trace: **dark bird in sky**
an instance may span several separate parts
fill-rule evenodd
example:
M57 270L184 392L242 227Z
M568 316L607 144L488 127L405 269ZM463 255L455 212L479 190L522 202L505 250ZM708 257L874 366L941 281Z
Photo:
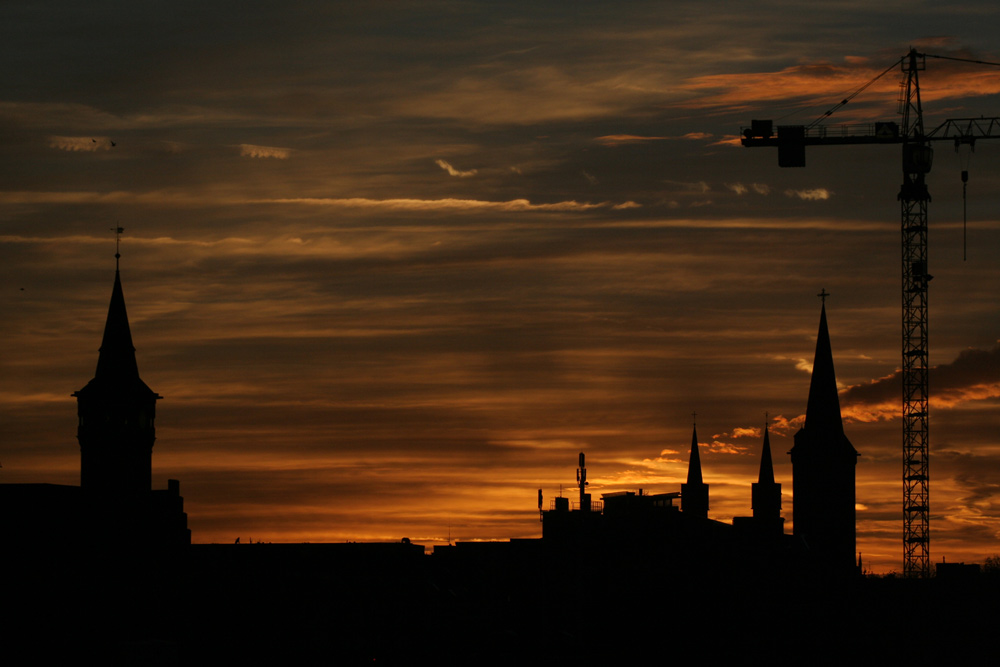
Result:
M116 142L112 141L110 141L111 146L114 147L116 146Z

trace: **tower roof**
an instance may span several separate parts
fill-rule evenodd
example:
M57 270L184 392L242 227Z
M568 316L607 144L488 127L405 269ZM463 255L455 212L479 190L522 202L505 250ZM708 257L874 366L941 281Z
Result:
M806 413L805 428L811 430L815 429L843 433L843 426L831 346L824 304L822 308Z
M794 463L796 453L804 455L807 450L816 453L824 452L828 454L843 453L856 463L857 452L844 433L843 424L824 303L821 312L820 322L804 425L794 437L795 443L791 452ZM821 296L826 296L825 291Z
M696 425L693 429L692 441L690 453L688 476L687 477L687 484L702 484L703 480L699 452Z
M98 360L95 376L82 391L97 390L104 392L112 391L127 394L155 394L140 378L124 299L119 270L116 268L115 278Z
M761 459L758 482L759 483L774 484L774 479L773 465L769 439L769 433L767 424L765 424L765 428Z
M120 272L116 269L114 284L103 336L95 378L138 378L138 371L134 348L130 330L120 277Z

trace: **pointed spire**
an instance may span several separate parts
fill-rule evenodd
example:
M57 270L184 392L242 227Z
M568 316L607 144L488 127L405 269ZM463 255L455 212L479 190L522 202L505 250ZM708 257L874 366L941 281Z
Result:
M809 430L821 430L843 433L842 419L833 361L832 351L825 310L825 292L823 292L824 303L821 309L821 315L806 413L805 428Z
M765 423L765 430L759 474L758 483L765 484L774 484L774 476L772 458L769 440L769 434L768 425Z
M689 468L687 478L687 484L702 484L703 480L699 452L696 425L693 428L692 442L690 451Z
M709 507L709 490L708 485L703 483L702 473L699 452L696 423L693 427L687 482L681 485L681 511L692 517L698 517L706 520Z
M118 380L139 378L135 353L128 320L119 271L117 268L95 376L98 380L111 379Z

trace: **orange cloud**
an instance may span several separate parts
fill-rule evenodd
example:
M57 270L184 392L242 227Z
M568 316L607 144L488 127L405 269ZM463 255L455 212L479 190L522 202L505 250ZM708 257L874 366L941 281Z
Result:
M783 102L790 106L803 106L821 100L831 105L877 76L887 67L888 63L873 66L868 60L848 57L843 64L816 62L792 66L776 72L742 73L710 75L692 78L682 85L682 89L695 93L695 97L677 105L687 108L727 107L734 110L746 110L767 102ZM977 69L928 59L928 72L920 77L921 95L924 104L935 101L995 94L1000 92L1000 73L993 69ZM861 99L895 107L900 72L889 72L865 91Z
M240 144L240 155L244 157L257 158L265 158L288 159L291 153L291 149L277 147L263 146L248 144Z

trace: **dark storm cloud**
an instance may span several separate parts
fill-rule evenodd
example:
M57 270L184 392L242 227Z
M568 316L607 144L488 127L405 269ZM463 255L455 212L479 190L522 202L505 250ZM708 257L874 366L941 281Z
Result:
M969 349L962 351L953 362L933 367L930 372L928 383L932 389L931 402L934 407L952 407L967 402L1000 397L1000 342L991 349ZM899 399L902 389L900 370L890 375L870 382L849 387L841 395L845 410L855 419L863 421L874 419L891 419L899 416Z

